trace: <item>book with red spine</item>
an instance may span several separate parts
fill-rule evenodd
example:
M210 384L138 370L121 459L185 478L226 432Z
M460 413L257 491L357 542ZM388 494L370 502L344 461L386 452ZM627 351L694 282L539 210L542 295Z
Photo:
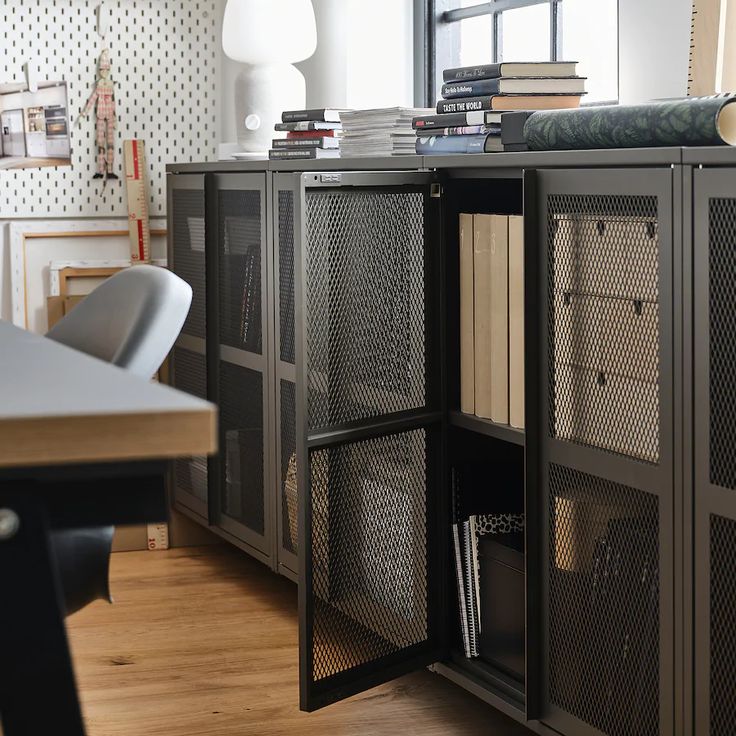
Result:
M291 131L287 132L286 139L305 139L328 138L338 138L341 131L332 129L334 130L319 130L297 131Z

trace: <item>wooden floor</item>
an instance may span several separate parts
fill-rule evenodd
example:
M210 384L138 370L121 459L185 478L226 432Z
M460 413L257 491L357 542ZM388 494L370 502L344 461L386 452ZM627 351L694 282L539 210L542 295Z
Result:
M89 736L129 736L134 733L161 736L383 736L529 736L527 731L437 675L423 670L311 715L298 711L298 668L296 587L241 553L224 546L156 552L130 552L113 554L111 577L115 606L98 602L67 620Z

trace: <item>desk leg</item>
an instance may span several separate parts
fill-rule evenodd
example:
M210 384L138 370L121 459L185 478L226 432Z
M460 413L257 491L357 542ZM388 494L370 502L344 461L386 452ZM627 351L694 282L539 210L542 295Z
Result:
M33 497L33 484L8 483L0 485L0 628L0 715L5 736L41 736L45 734L63 734L67 736L84 736L84 728L65 629L61 592L54 561L49 551L49 536L45 510L41 503Z

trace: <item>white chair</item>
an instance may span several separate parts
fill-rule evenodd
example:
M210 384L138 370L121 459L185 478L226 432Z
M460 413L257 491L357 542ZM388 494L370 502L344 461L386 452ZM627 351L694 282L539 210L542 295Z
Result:
M166 269L145 265L128 268L107 279L46 334L48 338L130 371L144 378L152 378L170 351L181 330L191 305L192 291L188 284ZM52 544L63 588L66 614L71 614L98 598L109 599L109 563L114 527L100 527L89 529L56 530L52 534Z

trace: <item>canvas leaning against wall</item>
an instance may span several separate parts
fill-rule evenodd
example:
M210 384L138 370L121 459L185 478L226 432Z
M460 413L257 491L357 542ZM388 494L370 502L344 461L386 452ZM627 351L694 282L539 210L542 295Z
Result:
M39 81L35 91L31 91L26 83L0 83L0 170L67 166L71 166L70 131L67 86L64 81Z

